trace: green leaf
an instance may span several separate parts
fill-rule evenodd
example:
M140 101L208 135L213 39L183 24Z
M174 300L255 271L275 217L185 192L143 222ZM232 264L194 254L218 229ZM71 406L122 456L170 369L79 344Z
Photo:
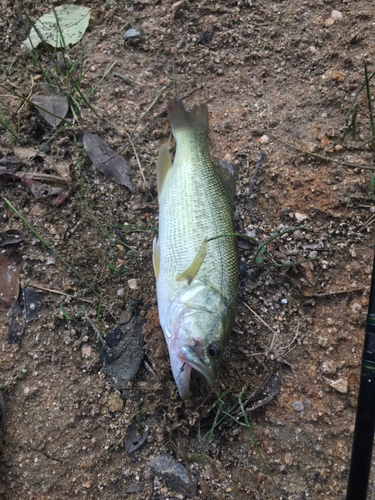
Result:
M72 316L67 313L64 309L63 305L60 302L59 307L60 309L64 317L65 317L70 320L74 319L73 318Z
M263 244L259 246L258 249L256 256L255 262L258 264L259 264L263 263L264 259L263 253L264 254L266 250L266 248L265 244Z
M370 187L372 196L374 196L375 188L375 181L374 176L372 172L370 172Z
M31 30L27 40L22 43L21 47L24 52L30 52L35 48L43 41L54 47L60 48L65 47L70 44L73 45L80 41L87 28L90 19L91 9L87 7L67 4L53 8L54 10L38 19L34 26Z

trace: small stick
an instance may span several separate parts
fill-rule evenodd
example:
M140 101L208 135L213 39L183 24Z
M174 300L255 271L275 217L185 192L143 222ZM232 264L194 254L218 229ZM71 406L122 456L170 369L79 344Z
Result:
M131 137L139 124L145 117L156 103L167 88L166 86L163 86L150 105L139 119L130 135Z
M269 351L271 351L274 343L274 341L277 335L277 332L274 331L259 315L249 306L244 302L244 304L259 320L273 333L273 337L270 344Z
M82 309L84 313L85 318L87 322L91 327L96 334L100 343L105 346L107 346L106 342L105 341L101 335L99 330L96 327L91 321L88 316L84 307Z
M350 168L356 168L368 170L375 171L375 167L370 167L358 165L347 163L327 157L320 155L304 150L282 140L275 137L273 139L285 145L294 149L310 156L330 162L331 162Z
M147 361L144 360L144 363L146 368L154 378L158 379L157 375L156 374L152 368L147 362Z
M253 225L256 221L253 215L252 206L252 198L255 181L257 176L260 169L260 168L264 166L263 161L264 156L265 157L266 153L262 150L258 155L259 160L256 165L253 175L249 184L249 193L248 212L249 216L252 223Z
M364 223L360 229L360 231L363 231L365 229L374 222L375 218L375 214L374 214L372 215L371 215L369 219Z
M345 290L332 291L323 293L312 294L311 297L324 297L339 294L349 293L359 291L363 291L363 288L357 287L359 288L354 288L350 290L347 289Z
M47 291L53 293L57 294L64 295L73 299L81 301L88 303L92 305L93 303L90 301L89 300L73 296L67 293L51 289L38 285L34 283L29 283L29 286L31 286L35 288Z
M136 149L132 140L131 135L130 136L127 132L127 135L129 139L129 141L132 146L136 159L141 175L143 179L144 184L148 187L148 183L146 181L142 167L140 163L138 155Z

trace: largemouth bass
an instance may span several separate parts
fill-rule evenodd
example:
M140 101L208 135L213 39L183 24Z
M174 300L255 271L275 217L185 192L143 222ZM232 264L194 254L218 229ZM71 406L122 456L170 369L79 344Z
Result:
M233 324L237 303L238 277L238 258L235 238L231 236L210 240L211 238L233 232L232 218L235 181L233 170L227 161L227 166L216 165L211 162L207 146L208 126L208 116L207 105L202 105L187 113L181 101L173 100L168 105L168 116L176 143L176 151L173 167L167 144L160 149L157 165L157 181L159 208L159 229L158 238L154 240L153 261L157 284L157 297L160 322L168 345L171 367L181 398L186 400L190 395L190 379L192 373L206 380L211 389L214 385L224 348Z

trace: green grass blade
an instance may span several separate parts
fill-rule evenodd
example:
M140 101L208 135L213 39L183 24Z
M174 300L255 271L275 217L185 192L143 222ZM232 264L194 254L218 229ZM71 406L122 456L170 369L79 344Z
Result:
M22 215L12 204L8 199L4 198L5 202L9 207L25 224L29 229L45 246L65 264L84 284L103 301L103 297L97 292L95 290L68 262L61 257L59 253L54 250L39 234L34 228Z
M350 116L355 105L355 102L361 92L362 92L366 85L366 83L364 83L357 91L351 104L349 108L344 126L344 128L342 136L340 140L340 145L342 145L346 136L347 130L348 132L348 127ZM368 79L369 82L375 75L375 72L373 73L372 73Z
M352 120L352 136L354 140L356 138L357 120L357 115L359 106L358 103L355 106L353 113Z
M371 128L372 146L374 149L375 145L375 125L373 115L372 107L370 90L369 83L369 79L367 69L367 65L365 62L365 81L367 98L369 113L370 122Z

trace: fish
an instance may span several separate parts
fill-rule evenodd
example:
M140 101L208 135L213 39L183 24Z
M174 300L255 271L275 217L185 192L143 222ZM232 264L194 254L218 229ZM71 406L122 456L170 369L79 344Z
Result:
M176 149L173 165L167 143L160 148L156 169L159 210L159 224L158 235L153 242L153 263L156 281L158 311L160 323L167 343L172 371L181 399L186 400L191 396L190 382L193 375L204 380L210 388L214 387L225 346L231 331L236 313L239 275L237 245L233 232L233 212L235 188L235 175L230 162L211 162L207 142L209 130L207 105L203 104L190 111L186 111L181 100L172 99L167 105L168 117L176 144Z

